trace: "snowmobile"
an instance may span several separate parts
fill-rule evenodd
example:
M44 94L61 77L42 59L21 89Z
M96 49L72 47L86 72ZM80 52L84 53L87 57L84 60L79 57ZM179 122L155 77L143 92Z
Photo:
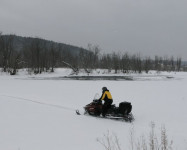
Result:
M132 108L132 106L130 102L122 102L119 104L119 108L118 106L117 108L115 104L111 105L111 106L108 110L105 116L105 118L111 119L120 120L128 122L132 122L134 119L132 112L131 114ZM93 100L91 103L87 104L84 108L85 112L84 113L85 115L88 114L92 116L99 117L100 117L102 113L102 109L103 105L101 100ZM77 109L76 113L79 115L80 115L79 111Z

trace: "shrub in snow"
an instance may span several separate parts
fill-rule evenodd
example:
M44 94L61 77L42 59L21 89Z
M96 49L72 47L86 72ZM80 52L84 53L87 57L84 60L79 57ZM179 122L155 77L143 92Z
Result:
M155 124L153 123L151 123L151 129L149 134L147 137L143 136L142 136L139 138L135 138L134 136L134 132L133 127L130 131L130 139L129 137L130 150L173 150L173 140L169 141L168 138L165 127L163 125L161 128L161 132L160 137L159 139L155 133ZM105 150L124 150L127 148L122 148L120 145L118 137L114 134L110 134L109 130L106 135L105 133L103 136L104 137L96 140L103 146Z

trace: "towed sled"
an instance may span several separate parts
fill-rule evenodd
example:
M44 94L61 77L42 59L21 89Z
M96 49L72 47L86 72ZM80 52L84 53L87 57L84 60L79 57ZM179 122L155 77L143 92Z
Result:
M105 116L105 118L111 119L124 121L128 122L132 122L134 119L132 112L131 114L132 108L132 106L130 102L121 102L120 104L119 102L119 107L115 107L117 106L115 104L111 105L111 106L108 110ZM88 104L84 107L85 113L84 111L85 116L86 114L97 117L100 117L102 113L102 108L103 106L102 101L98 100L94 100L90 103ZM76 113L79 115L80 115L79 111L77 109Z

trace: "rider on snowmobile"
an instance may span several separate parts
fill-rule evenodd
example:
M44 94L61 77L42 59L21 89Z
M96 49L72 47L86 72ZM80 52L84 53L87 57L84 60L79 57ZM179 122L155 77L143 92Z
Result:
M111 94L107 88L108 87L103 87L102 90L102 96L98 99L100 100L104 100L104 103L102 109L102 115L104 118L108 110L111 106L111 105L113 102L113 100Z

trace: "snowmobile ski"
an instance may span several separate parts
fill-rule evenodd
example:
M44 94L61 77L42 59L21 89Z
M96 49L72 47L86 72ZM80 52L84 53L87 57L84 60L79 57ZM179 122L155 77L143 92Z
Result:
M77 115L81 115L79 111L80 110L76 110L76 113Z

